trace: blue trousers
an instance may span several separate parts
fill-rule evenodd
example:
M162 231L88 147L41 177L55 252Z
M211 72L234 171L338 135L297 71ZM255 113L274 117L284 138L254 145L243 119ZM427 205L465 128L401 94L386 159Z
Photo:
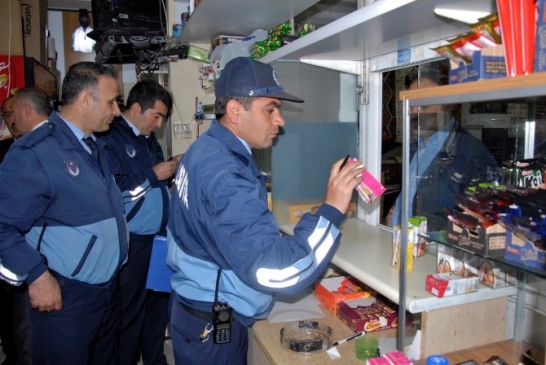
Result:
M100 285L92 285L69 279L52 272L60 285L62 297L62 310L50 312L41 312L28 306L28 316L30 327L32 365L80 365L84 364L103 365L117 364L117 338L120 320L120 313L118 285L118 279L117 275L111 282Z
M146 289L146 282L153 243L154 235L139 235L131 233L128 260L127 264L120 270L120 290L122 314L119 344L119 365L137 365L141 352L142 354L144 365L167 365L163 347L168 319L167 313L168 299L162 299L160 293L154 293Z
M186 311L182 306L178 299L176 294L172 292L171 297L170 311L169 311L171 335L176 365L247 365L248 337L248 328L236 320L232 321L231 342L224 344L215 344L212 337L212 332L210 337L205 343L198 339L205 327L209 322L194 316Z

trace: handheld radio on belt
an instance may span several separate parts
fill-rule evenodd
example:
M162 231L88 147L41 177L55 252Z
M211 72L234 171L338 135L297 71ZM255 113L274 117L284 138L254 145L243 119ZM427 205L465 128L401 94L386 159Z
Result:
M216 284L215 294L215 298L212 309L213 319L212 317L213 325L214 343L218 344L227 343L231 342L231 333L232 309L227 302L218 302L219 283L221 274L221 269L218 269L218 274Z

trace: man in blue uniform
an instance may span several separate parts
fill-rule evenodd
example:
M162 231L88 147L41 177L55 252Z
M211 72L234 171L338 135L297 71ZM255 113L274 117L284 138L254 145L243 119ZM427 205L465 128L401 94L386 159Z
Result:
M283 91L271 66L245 57L238 57L227 63L215 85L215 109L217 118L208 131L192 144L182 159L177 171L168 228L168 251L167 264L175 271L171 280L173 288L170 311L171 333L176 364L196 364L235 365L246 364L248 344L248 328L257 320L266 318L273 305L275 292L294 294L310 286L323 271L337 248L340 236L339 227L347 210L354 189L361 181L361 161L352 160L343 168L341 159L333 165L328 182L325 201L315 213L304 215L295 227L293 236L281 236L274 216L268 209L266 188L252 156L252 150L270 147L285 122L280 111L282 100L298 102L304 101ZM233 311L231 316L228 306L218 304L226 302ZM213 311L213 303L218 303L217 311ZM220 320L216 324L212 316Z
M115 119L109 131L100 137L106 144L110 161L111 171L123 195L126 215L130 231L130 246L128 263L122 269L120 275L120 288L122 307L122 323L120 333L119 364L137 365L140 347L144 364L166 364L163 346L168 319L167 314L168 297L164 293L146 292L146 281L154 237L157 233L164 235L168 216L169 195L167 182L174 174L178 158L166 161L153 131L162 126L172 107L172 98L166 89L153 80L145 80L136 83L129 93L125 110L121 116ZM147 321L144 329L145 318L154 318L154 321Z
M91 62L83 62L72 65L64 78L62 89L62 112L50 114L49 122L16 141L0 167L0 202L0 278L14 285L28 284L29 307L28 316L30 328L32 360L33 364L115 364L117 332L119 328L119 296L117 284L119 269L127 259L128 245L128 232L123 210L122 196L110 172L103 145L92 133L107 130L114 117L121 113L115 99L118 95L116 73L111 68Z

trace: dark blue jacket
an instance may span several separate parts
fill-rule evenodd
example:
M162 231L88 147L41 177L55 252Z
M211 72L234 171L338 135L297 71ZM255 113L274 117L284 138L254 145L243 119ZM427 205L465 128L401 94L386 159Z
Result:
M435 231L447 228L447 217L444 211L445 207L455 208L457 204L454 197L458 194L464 194L464 190L470 185L480 182L490 182L499 181L498 165L494 157L484 143L466 131L462 129L459 123L455 123L454 127L439 153L434 158L420 179L414 199L412 216L427 216L428 231ZM416 144L412 144L409 149L412 156L416 149Z
M168 215L169 195L167 181L159 181L153 169L154 165L164 161L163 152L153 132L148 138L136 135L131 127L123 117L119 117L114 120L109 131L99 136L105 143L109 158L112 173L123 195L126 217L131 232L136 234L145 235L157 234L165 231Z
M255 320L266 318L273 304L275 291L294 295L311 285L323 271L337 249L340 236L339 227L344 215L331 205L323 204L315 214L304 215L295 227L293 236L282 236L273 215L268 209L266 189L257 166L249 153L233 133L214 120L210 129L191 145L178 167L171 204L168 229L168 252L167 263L175 272L171 280L173 288L182 300L192 307L210 312L214 299L217 270L221 267L222 273L219 285L219 300L228 302L235 311L234 317L246 325L251 325Z
M66 277L90 284L103 283L109 281L127 258L128 246L128 231L123 212L123 204L121 194L110 173L103 145L99 140L97 144L101 153L100 164L86 151L74 134L57 113L53 113L45 125L15 141L0 167L0 258L3 277L7 273L14 278L13 283L19 284L24 280L31 283L49 268ZM40 252L36 249L41 235ZM42 255L47 258L47 267L43 260Z

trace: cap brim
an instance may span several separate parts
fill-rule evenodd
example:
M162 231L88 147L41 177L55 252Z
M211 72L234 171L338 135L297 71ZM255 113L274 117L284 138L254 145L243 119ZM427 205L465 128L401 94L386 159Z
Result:
M260 95L266 97L270 97L288 101L300 103L302 103L305 101L302 99L287 93L283 92L281 93L273 93L266 95Z

